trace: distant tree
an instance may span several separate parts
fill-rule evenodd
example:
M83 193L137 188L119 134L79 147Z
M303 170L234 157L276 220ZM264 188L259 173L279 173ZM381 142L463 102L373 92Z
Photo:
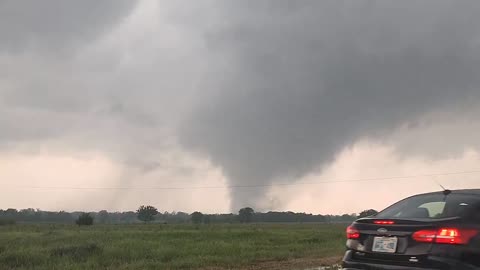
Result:
M120 213L120 222L125 223L134 223L137 221L138 217L138 216L137 212L131 211L126 211L128 212L124 212ZM156 215L155 213L154 217ZM155 217L152 218L155 219Z
M11 219L16 220L18 216L19 212L16 209L10 208L6 210L5 211L5 216L9 219Z
M246 207L239 210L239 221L242 223L248 223L252 222L254 214L255 213L253 208L247 207Z
M158 214L158 209L152 206L147 206L141 205L143 206L140 206L136 213L137 213L137 218L142 221L146 223L154 220L156 215Z
M197 211L197 212L192 213L191 215L191 219L192 223L197 224L199 224L203 222L204 216L202 213Z
M297 222L318 222L341 223L348 223L353 221L358 218L356 214L331 215L315 215L306 213L284 212L269 212L263 213L259 212L255 212L250 208L244 208L237 214L203 214L202 222L206 224L212 223L236 223L240 221L244 223L251 222L270 222L274 223ZM69 212L61 211L57 212L45 211L38 209L23 209L17 210L12 208L10 209L0 209L0 225L6 225L13 222L22 223L32 223L41 222L71 224L75 222L83 212ZM109 212L103 210L96 213L90 213L90 216L94 219L94 223L102 223L123 224L136 223L140 219L138 211L116 212ZM158 222L172 224L193 223L192 215L184 212L172 212L156 213L154 210L150 218L141 219L146 222L154 220ZM371 209L362 212L361 217L377 213ZM145 206L142 209L146 210L150 208Z
M98 222L103 224L108 222L108 219L109 215L108 211L104 210L100 210L102 211L99 211L97 215L98 217Z
M88 226L93 225L94 218L88 213L82 213L78 218L76 221L76 224L80 226Z
M8 209L4 211L8 214L17 214L18 212L16 209L12 208L8 208Z
M211 222L211 215L204 215L203 220L204 223L206 224L210 224Z
M367 209L369 210L365 210L361 212L360 213L358 217L360 218L372 216L378 214L378 211L377 211L373 209Z

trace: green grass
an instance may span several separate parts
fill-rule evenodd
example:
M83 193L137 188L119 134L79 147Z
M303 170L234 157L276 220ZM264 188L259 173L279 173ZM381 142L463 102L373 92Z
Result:
M242 225L206 225L202 226L182 225L138 225L96 225L88 227L80 227L72 225L22 225L0 226L0 269L7 269L199 269L203 268L236 269L267 261L280 261L303 258L316 258L338 256L342 254L344 249L344 225L310 224L293 224L271 225L262 224Z

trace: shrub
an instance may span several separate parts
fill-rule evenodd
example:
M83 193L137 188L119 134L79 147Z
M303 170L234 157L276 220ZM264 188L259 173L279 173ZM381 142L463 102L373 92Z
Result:
M78 218L76 221L76 224L80 226L86 226L93 225L93 222L94 218L88 213L82 213Z
M152 206L147 206L141 205L137 211L137 218L142 221L146 223L151 221L155 220L155 215L159 214L158 213L158 209Z
M204 219L204 215L200 212L195 212L191 214L191 217L192 223L197 224L198 224L202 223Z

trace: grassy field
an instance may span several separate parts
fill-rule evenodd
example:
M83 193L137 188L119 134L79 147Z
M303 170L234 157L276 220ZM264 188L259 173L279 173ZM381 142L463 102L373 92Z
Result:
M323 264L333 263L342 255L344 248L344 225L310 224L269 225L263 224L239 225L205 225L196 227L192 225L138 225L96 225L89 227L79 227L72 225L26 225L0 226L0 269L211 269L301 269L308 266L319 266Z

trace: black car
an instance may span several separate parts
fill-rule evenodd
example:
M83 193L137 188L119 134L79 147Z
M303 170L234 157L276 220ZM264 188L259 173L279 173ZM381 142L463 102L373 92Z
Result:
M452 269L458 270L480 269L480 189L473 189L469 190L459 190L430 193L413 196L392 205L374 216L359 219L347 228L347 250L343 259L343 268L348 269Z

